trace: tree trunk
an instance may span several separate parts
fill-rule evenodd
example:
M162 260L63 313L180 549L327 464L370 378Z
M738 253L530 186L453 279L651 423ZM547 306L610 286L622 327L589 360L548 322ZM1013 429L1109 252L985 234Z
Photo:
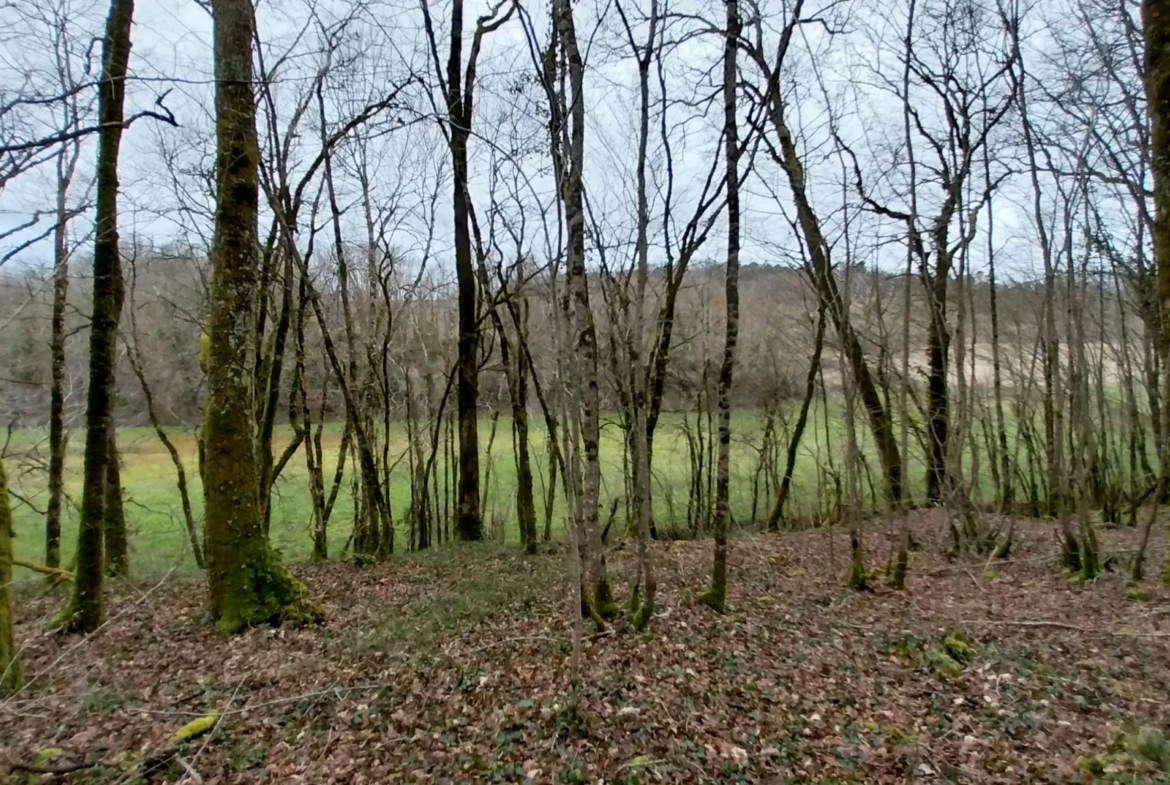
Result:
M186 530L196 564L201 569L206 568L203 551L191 504L185 468L179 452L167 434L158 416L152 391L148 384L137 342L137 330L132 326L134 337L134 343L128 351L128 359L142 389L148 416L158 438L168 453L175 469ZM133 300L133 286L132 284L130 316L132 325L134 321Z
M769 531L778 531L783 517L783 512L789 495L800 442L808 420L809 413L816 389L816 383L821 361L826 323L826 310L823 300L818 307L817 325L813 346L813 351L805 383L805 389L797 419L792 431L786 453L785 471L781 481L777 499L769 517L767 527Z
M922 273L930 301L928 335L928 372L927 420L929 437L926 498L930 504L941 502L947 483L947 469L949 426L949 404L948 387L950 332L947 320L947 293L950 263L945 246L935 246L938 257L933 275L929 274L924 263Z
M642 350L645 327L646 294L649 282L649 208L647 190L647 161L650 115L649 77L658 33L659 10L657 0L651 0L646 45L640 51L620 3L618 9L631 46L638 53L639 89L639 120L637 166L637 223L635 288L632 306L633 313L626 332L627 375L630 391L627 444L632 462L631 478L633 503L638 542L638 567L642 582L637 591L641 594L640 605L634 615L634 627L644 630L653 616L657 587L650 550L653 520L647 410L648 400L648 378L652 369L643 367Z
M1162 400L1163 413L1170 412L1170 320L1164 317L1170 307L1170 3L1165 0L1143 0L1141 5L1145 52L1146 93L1151 129L1151 166L1154 190L1154 207L1153 246L1158 279L1161 331L1158 342L1165 378L1165 391ZM1159 449L1161 461L1160 475L1169 476L1170 449L1163 443ZM1170 582L1170 559L1162 572L1163 582ZM1166 482L1159 482L1163 490Z
M106 511L105 560L107 573L111 578L129 574L128 543L120 473L120 457L117 449L114 429L110 428L109 454L106 472L106 490L105 501Z
M82 510L78 537L76 577L72 599L54 620L54 626L64 626L73 632L90 633L100 626L103 610L103 544L106 514L106 477L113 426L112 417L116 357L115 339L122 306L123 292L117 225L118 157L123 127L123 109L133 13L133 0L112 0L104 38L102 75L99 91L99 116L101 124L98 143L93 299L91 324Z
M247 0L214 0L212 6L216 71L217 203L211 265L208 385L203 433L205 444L207 565L211 614L221 632L232 634L252 625L302 618L313 610L304 603L304 587L287 573L265 538L259 497L259 470L255 454L255 415L253 391L253 344L257 286L258 148L253 90L252 46L254 25L252 6Z
M769 68L760 51L750 51L756 63L768 76L768 116L780 142L779 162L786 175L796 208L797 216L809 255L808 273L841 341L847 363L866 412L885 476L888 495L892 504L900 504L904 494L902 463L890 414L875 384L863 349L845 308L833 273L829 247L824 238L819 221L808 197L803 168L792 133L786 122L779 78L779 67Z
M58 177L56 214L57 224L54 230L54 278L50 352L51 362L50 410L49 417L49 450L50 454L48 483L49 495L46 518L46 540L45 565L54 568L60 567L60 540L64 490L64 475L67 441L64 417L65 352L66 348L65 313L68 303L69 271L68 224L70 216L67 203L68 192L79 156L79 147L76 143L71 146L63 146L58 158Z
M13 525L5 471L2 460L0 460L0 695L15 693L23 686L23 673L15 641L14 626L15 621L11 586L12 582L12 549Z
M741 29L738 0L725 0L726 20L723 65L723 96L728 232L725 281L726 317L724 348L718 383L718 441L714 533L714 555L711 585L703 601L719 612L726 608L727 574L727 536L730 517L729 494L729 475L731 391L739 324L739 297L738 288L740 232L738 124L736 116L737 88L736 56Z
M462 90L462 72L463 0L453 0L451 14L451 35L447 71L449 140L454 176L452 199L454 222L454 245L458 300L458 322L456 407L459 424L459 512L456 533L463 540L480 540L484 536L479 506L478 400L478 361L477 283L472 257L469 195L467 190L469 129Z
M568 288L572 303L573 354L572 363L577 369L573 376L578 386L584 471L581 486L580 516L585 536L584 549L590 561L591 601L595 612L604 619L617 612L608 579L605 551L600 532L598 507L600 484L599 444L600 440L598 346L589 295L588 281L585 266L585 220L582 172L584 153L585 116L583 83L584 65L578 46L570 0L554 0L553 8L558 37L567 62L570 94L566 99L571 119L565 171L560 178L560 188L568 226Z

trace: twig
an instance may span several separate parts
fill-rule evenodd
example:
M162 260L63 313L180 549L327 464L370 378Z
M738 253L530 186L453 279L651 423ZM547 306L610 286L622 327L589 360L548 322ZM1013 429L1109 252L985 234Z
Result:
M1084 634L1107 634L1114 637L1143 638L1170 638L1170 633L1149 633L1101 630L1090 629L1062 622L1043 620L963 620L960 624L976 624L1061 629L1078 632Z
M79 763L58 765L35 765L9 762L9 771L22 771L34 774L61 776L95 767L99 764L95 761Z
M256 704L248 705L235 709L226 709L218 715L222 717L245 713L272 706L298 702L322 697L331 693L337 693L339 699L343 699L347 693L362 691L372 691L390 688L390 684L371 684L344 688L333 686L323 690L263 702ZM132 708L125 710L141 714L180 717L188 716L193 717L206 716L207 712L181 711L158 709Z
M465 650L458 653L465 656L476 653L507 644L528 641L543 641L553 643L558 643L557 639L548 636L536 635L534 636L523 636L505 639L477 647ZM455 656L455 653L451 651L450 646L444 648L444 653L448 656Z
M195 769L184 759L180 756L176 754L175 758L176 762L182 766L186 772L186 776L191 778L196 783L199 785L203 785L203 779Z
M25 684L15 693L4 700L0 700L0 711L7 712L8 705L19 696L26 691L39 679L45 676L63 660L99 633L103 629L139 606L152 594L166 582L177 567L176 564L152 587L143 595L138 602L130 604L101 623L95 631L82 637L59 654L45 669L26 680ZM20 648L22 652L32 642L30 641ZM60 634L58 629L47 634L52 635Z

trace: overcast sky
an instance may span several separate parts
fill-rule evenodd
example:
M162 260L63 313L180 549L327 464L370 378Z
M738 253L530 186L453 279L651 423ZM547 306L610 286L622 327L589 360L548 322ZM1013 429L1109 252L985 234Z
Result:
M798 132L814 199L838 248L849 225L853 258L892 269L905 264L905 229L899 222L861 210L849 162L831 142L835 130L856 153L870 192L900 210L908 207L901 104L893 93L901 79L900 32L906 7L863 1L834 7L827 19L842 30L832 37L816 23L798 29L784 74L791 122ZM199 247L210 238L208 181L214 155L211 21L208 12L191 0L139 0L136 5L127 114L150 107L163 94L179 128L144 119L125 132L122 150L120 220L123 239L135 236L156 245L185 241ZM334 55L347 69L326 81L327 123L332 127L413 78L435 84L417 3L407 0L366 4L278 0L257 6L265 68L277 70L271 82L280 136L323 62L321 30L337 30L345 18L345 43ZM552 251L542 228L555 229L555 199L540 95L522 26L515 17L488 39L481 61L471 168L474 205L487 231L492 213L524 227L527 251L538 258ZM450 182L444 147L425 86L407 85L400 107L377 118L378 137L338 151L338 184L349 241L365 241L357 164L364 159L374 202L397 249L420 255L430 236L435 264L448 267ZM612 0L582 0L574 4L579 33L588 58L586 179L591 213L613 264L626 264L632 249L637 117L636 69ZM716 100L720 39L700 32L702 21L672 20L668 36L689 40L669 51L662 66L670 102L665 121L673 159L674 234L689 216L718 151L721 116ZM29 72L53 73L50 14L68 12L77 75L85 69L87 42L100 35L107 6L86 0L26 0L0 8L0 28L17 31L0 42L0 89L10 96ZM758 149L755 174L745 179L745 262L791 263L798 254L785 178L763 148ZM986 255L982 231L993 224L1002 272L1032 278L1039 264L1031 218L1031 183L1019 172L1005 180L992 212L981 215L971 266L980 268ZM0 191L0 231L53 204L56 169L47 164ZM650 156L655 258L663 258L661 213L668 173L656 104ZM319 149L316 104L312 101L291 147L293 181ZM1034 11L1025 30L1037 73L1053 47L1040 11ZM993 137L998 177L1020 148L1013 115ZM70 202L88 201L95 142L85 144ZM930 128L942 123L942 105L924 88L913 90L921 121ZM994 70L995 49L1004 42L989 19L980 66L966 60L964 68ZM18 254L12 266L49 264L53 250L46 240ZM93 217L86 212L73 221L71 236L84 256ZM447 4L432 3L442 60L446 58ZM711 22L721 25L721 10L710 3L671 5L678 13L712 14ZM783 19L783 3L765 4L770 49ZM486 2L467 2L465 58L477 16L489 8ZM926 215L938 201L937 185L921 185L918 204ZM542 5L533 5L533 28L543 41L549 29ZM922 179L933 159L922 138L915 141ZM721 258L723 231L716 229L702 256ZM0 255L45 229L44 224L6 240ZM642 2L623 5L643 38ZM263 138L270 141L268 106L262 101L258 120ZM993 101L1007 89L1006 79L989 87ZM745 81L759 82L752 67L741 59ZM924 58L940 42L923 35ZM1117 202L1117 226L1130 207ZM661 97L655 74L653 101Z

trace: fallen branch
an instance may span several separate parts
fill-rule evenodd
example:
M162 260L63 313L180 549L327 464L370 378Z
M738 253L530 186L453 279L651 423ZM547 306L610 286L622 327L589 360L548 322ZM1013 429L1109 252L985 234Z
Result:
M81 763L63 764L58 765L10 763L9 767L12 772L21 771L32 774L56 776L61 776L96 767L98 762L85 762Z
M56 568L27 561L23 559L13 558L11 563L15 566L18 566L48 575L52 578L55 583L73 582L74 578L74 574L67 570L60 568Z
M964 620L959 623L963 625L976 624L1040 628L1051 628L1068 630L1084 634L1102 633L1116 637L1165 638L1170 637L1170 633L1143 633L1135 631L1115 631L1091 629L1062 622L1043 620Z

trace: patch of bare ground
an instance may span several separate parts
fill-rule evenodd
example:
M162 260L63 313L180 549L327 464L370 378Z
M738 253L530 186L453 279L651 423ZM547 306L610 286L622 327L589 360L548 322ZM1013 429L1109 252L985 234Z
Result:
M946 560L943 519L926 511L911 519L922 548L913 554L908 591L856 593L844 586L847 540L840 530L777 535L743 534L732 542L730 612L718 616L694 600L707 583L710 542L656 544L661 610L645 637L616 626L585 641L579 719L567 711L571 634L568 571L563 550L527 558L510 548L460 546L364 568L338 563L297 570L328 614L325 625L306 629L257 629L231 639L218 636L201 621L203 588L197 580L119 586L109 606L109 623L89 641L42 633L60 598L24 592L18 599L19 635L31 685L0 707L0 779L42 781L236 783L535 782L987 782L1160 781L1170 755L1160 759L1170 718L1170 607L1165 589L1149 580L1138 597L1118 570L1088 585L1071 584L1056 563L1051 522L1020 522L1011 561ZM880 522L865 533L871 566L888 559L893 526ZM633 545L615 548L611 562L620 587L634 575ZM1121 554L1134 546L1135 531L1101 530L1103 551ZM181 742L172 738L185 723L215 713L210 729Z

